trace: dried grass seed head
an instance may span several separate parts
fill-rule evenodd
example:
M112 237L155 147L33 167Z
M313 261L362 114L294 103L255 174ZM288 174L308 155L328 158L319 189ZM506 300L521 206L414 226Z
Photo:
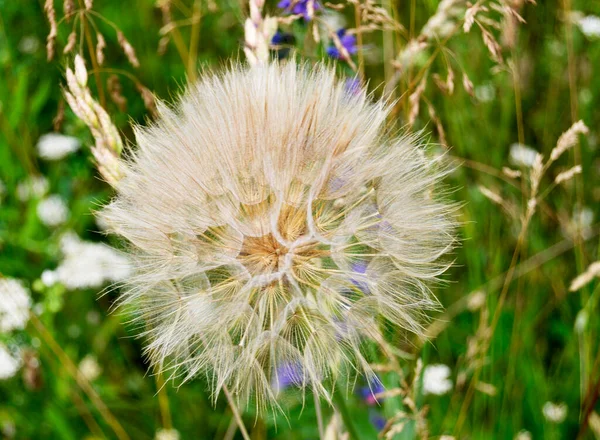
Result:
M451 206L431 195L445 172L439 161L426 158L417 136L389 137L383 127L388 110L386 103L374 103L362 92L350 95L327 66L311 68L290 63L246 68L235 66L221 75L208 76L188 88L174 107L159 105L160 118L152 126L136 128L137 149L122 167L125 176L117 186L117 196L103 212L108 224L129 242L136 273L128 282L121 302L136 311L148 340L147 353L154 364L186 379L206 373L216 394L226 384L242 401L252 396L260 409L276 402L272 385L282 370L297 367L296 386L310 387L327 399L330 394L323 384L345 372L373 374L363 353L364 340L382 341L382 322L420 333L422 316L437 304L427 286L448 267L440 258L454 245Z

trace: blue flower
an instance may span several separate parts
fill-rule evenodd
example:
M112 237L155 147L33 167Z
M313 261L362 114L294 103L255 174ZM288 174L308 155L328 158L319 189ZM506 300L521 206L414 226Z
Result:
M379 431L383 430L387 422L387 420L376 411L374 410L370 410L369 413L369 419L372 425Z
M298 362L287 362L278 367L274 376L272 385L275 390L279 392L293 385L301 385L304 380L302 372L302 365Z
M371 405L375 405L382 400L381 398L377 399L376 395L381 393L385 391L385 389L378 378L370 380L369 384L358 389L357 393L366 404Z
M282 32L278 30L273 36L270 43L274 46L279 46L275 50L278 59L285 59L289 54L290 48L286 46L290 46L294 44L295 40L293 35L288 33Z
M344 90L350 95L355 96L360 94L362 90L361 83L360 79L356 77L352 78L350 78L346 79L344 86Z
M362 260L351 264L351 268L354 273L358 275L350 279L353 284L365 294L369 294L370 290L369 286L367 282L366 273L368 262Z
M312 2L313 13L314 12L318 11L321 7L317 1L313 0L282 0L277 5L279 8L284 9L287 13L291 13L297 15L302 15L305 21L310 21L312 17L309 11L309 6Z
M342 28L337 31L337 35L343 48L346 50L349 55L353 55L357 53L356 36L352 34L346 34L346 30ZM337 46L334 45L327 48L327 53L330 57L338 59L344 59L345 55L341 53Z

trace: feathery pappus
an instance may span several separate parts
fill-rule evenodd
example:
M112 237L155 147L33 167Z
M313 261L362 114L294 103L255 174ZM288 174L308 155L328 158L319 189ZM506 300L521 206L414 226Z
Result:
M188 87L175 106L160 105L158 120L146 127L136 127L137 147L122 165L124 176L116 186L117 195L102 213L114 232L127 239L135 273L125 284L121 302L136 312L147 341L146 351L154 365L186 380L206 373L215 396L225 384L242 402L252 399L259 408L277 404L273 382L293 365L292 382L329 399L329 386L342 376L360 374L373 378L364 347L366 341L381 341L386 327L395 326L420 334L422 317L438 303L427 286L449 267L442 257L454 246L452 206L434 193L447 168L426 155L418 136L391 136L384 127L389 108L385 102L373 102L362 89L350 94L331 68L323 66L310 67L292 62L247 68L236 66L219 75L209 75Z

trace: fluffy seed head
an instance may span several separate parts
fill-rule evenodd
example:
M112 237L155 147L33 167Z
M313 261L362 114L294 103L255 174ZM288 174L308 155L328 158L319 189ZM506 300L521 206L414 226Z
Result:
M128 281L122 301L133 306L144 325L149 358L159 367L175 371L185 379L206 373L215 394L226 384L241 400L253 396L258 407L274 403L273 385L282 371L295 368L294 383L328 397L326 385L344 373L362 373L372 377L363 345L368 341L382 341L385 327L389 324L420 333L420 317L436 304L425 284L437 278L448 266L438 259L453 246L451 208L434 197L432 190L444 173L437 160L428 159L415 137L389 137L383 127L388 109L385 103L372 103L364 93L348 93L329 68L321 66L312 69L292 64L234 68L219 76L209 76L189 88L173 108L162 105L158 122L136 130L137 149L123 166L125 176L117 186L117 196L103 213L115 232L128 240L137 274Z

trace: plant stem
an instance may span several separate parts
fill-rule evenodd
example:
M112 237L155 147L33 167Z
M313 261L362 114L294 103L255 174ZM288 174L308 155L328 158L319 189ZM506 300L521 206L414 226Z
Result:
M349 435L349 438L353 440L359 440L359 436L357 432L352 419L348 410L346 403L346 397L338 387L336 387L334 394L335 407L339 412Z
M245 440L250 440L250 437L245 427L244 423L238 410L234 400L225 384L223 386L223 391L227 399L229 405L242 435Z
M112 429L119 440L129 440L129 436L118 421L114 416L89 382L80 372L78 368L62 349L58 343L35 314L31 314L30 320L42 338L57 357L82 390L86 393L103 418Z
M324 439L324 429L320 401L319 397L316 392L315 393L313 389L313 394L315 409L317 420L319 435L319 439L322 440Z
M196 68L198 46L200 34L200 24L202 15L201 8L201 0L194 0L191 33L188 57L187 68L188 77L191 82L195 81L197 76L197 66Z

